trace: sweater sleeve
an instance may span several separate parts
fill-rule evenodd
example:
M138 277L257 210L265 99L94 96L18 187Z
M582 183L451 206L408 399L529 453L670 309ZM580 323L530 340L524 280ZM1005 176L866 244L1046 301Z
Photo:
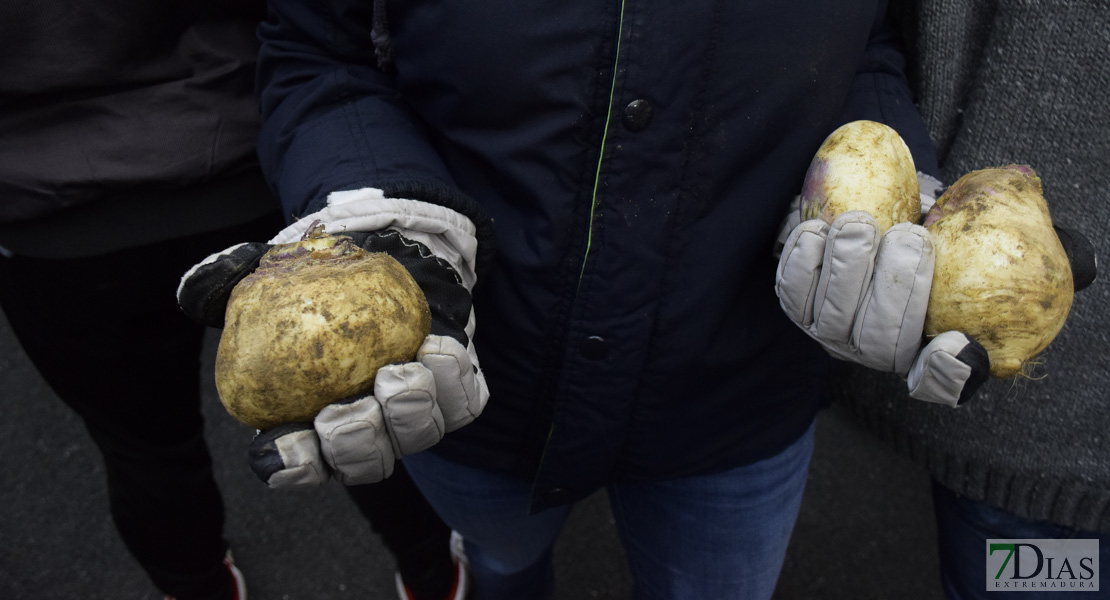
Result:
M865 119L881 122L893 127L903 138L911 150L917 170L936 178L940 177L935 148L920 112L915 104L912 90L905 73L907 63L903 40L887 12L882 9L873 28L862 60L857 71L848 100L844 108L842 122Z
M449 172L394 86L393 75L378 66L374 41L373 3L338 0L330 2L270 1L267 21L258 28L261 41L258 90L263 123L258 145L259 158L268 181L281 200L287 219L320 210L330 192L367 188L379 188L389 197L405 197L447 206L474 218L478 207L455 187Z

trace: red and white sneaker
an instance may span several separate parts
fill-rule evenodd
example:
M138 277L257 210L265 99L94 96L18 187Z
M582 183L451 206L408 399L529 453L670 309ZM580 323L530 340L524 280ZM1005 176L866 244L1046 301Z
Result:
M451 553L454 558L468 569L470 565L467 557L465 551L464 539L459 532L452 530L449 542L450 550Z
M245 581L243 574L235 564L230 549L225 556L223 563L228 569L234 582L235 588L235 594L233 600L246 600L248 599Z
M448 595L444 600L465 600L471 588L471 583L469 573L469 563L466 558L463 548L462 537L458 533L453 531L450 542L450 548L454 563L454 574L452 586ZM404 583L399 572L394 574L399 600L415 600L415 596Z
M232 600L248 600L247 591L244 577L242 573L235 564L230 549L225 555L223 562L224 566L228 569L234 583L234 595ZM175 598L167 595L164 600L175 600Z

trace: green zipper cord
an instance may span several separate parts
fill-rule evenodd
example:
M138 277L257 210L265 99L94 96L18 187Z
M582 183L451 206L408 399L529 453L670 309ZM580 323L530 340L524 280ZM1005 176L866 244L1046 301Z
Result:
M595 181L592 189L586 249L583 257L578 284L578 289L580 289L586 266L591 249L594 226L594 219L597 206L597 196L600 183L600 177L608 133L613 111L613 106L620 55L621 39L623 35L623 20L625 8L625 1L621 0L618 24L618 33L607 112L595 175Z
M590 217L586 249L582 262L576 295L580 289L592 243L593 221L597 204L597 194L599 186L601 169L610 121L611 121L613 101L615 94L617 71L620 53L620 42L623 32L623 21L625 5L625 0L621 0L620 13L618 21L618 34L616 50L613 66L613 72L605 124L591 198ZM553 420L548 432L544 452L540 459L540 470L542 470L544 461L546 457L546 447L553 435L555 425Z

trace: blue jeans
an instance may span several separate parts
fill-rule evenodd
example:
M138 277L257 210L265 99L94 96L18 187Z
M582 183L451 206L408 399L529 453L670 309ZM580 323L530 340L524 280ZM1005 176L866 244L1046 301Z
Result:
M1099 533L1080 531L1049 522L1027 520L992 506L960 496L934 481L933 496L938 529L938 547L944 593L949 600L999 600L1010 597L1022 600L1058 600L1062 597L1059 591L986 591L986 539L1099 539L1099 566L1110 564L1110 547ZM1100 581L1100 589L1105 590L1105 581Z
M801 502L814 440L813 425L800 439L776 457L721 473L663 481L609 484L607 492L634 583L635 600L682 600L771 598ZM456 464L426 451L403 459L414 480L447 523L463 535L475 585L473 600L540 600L552 597L554 586L552 555L556 540L571 511L570 504L529 515L530 482Z

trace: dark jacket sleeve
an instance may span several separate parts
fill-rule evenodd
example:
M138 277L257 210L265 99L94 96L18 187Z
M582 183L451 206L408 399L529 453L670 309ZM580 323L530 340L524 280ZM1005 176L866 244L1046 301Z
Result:
M260 27L259 96L263 122L258 145L259 157L268 181L279 196L288 219L320 209L330 192L370 187L382 189L387 196L419 199L451 207L469 215L474 207L454 186L450 174L394 87L392 75L378 67L372 38L373 20L372 3L347 0L311 2L276 0L270 2L267 21Z
M862 61L857 72L848 101L845 106L843 121L867 119L884 123L898 131L910 148L917 170L938 178L940 177L935 148L923 119L914 101L913 93L905 73L907 62L903 39L886 11L881 11L872 32Z

